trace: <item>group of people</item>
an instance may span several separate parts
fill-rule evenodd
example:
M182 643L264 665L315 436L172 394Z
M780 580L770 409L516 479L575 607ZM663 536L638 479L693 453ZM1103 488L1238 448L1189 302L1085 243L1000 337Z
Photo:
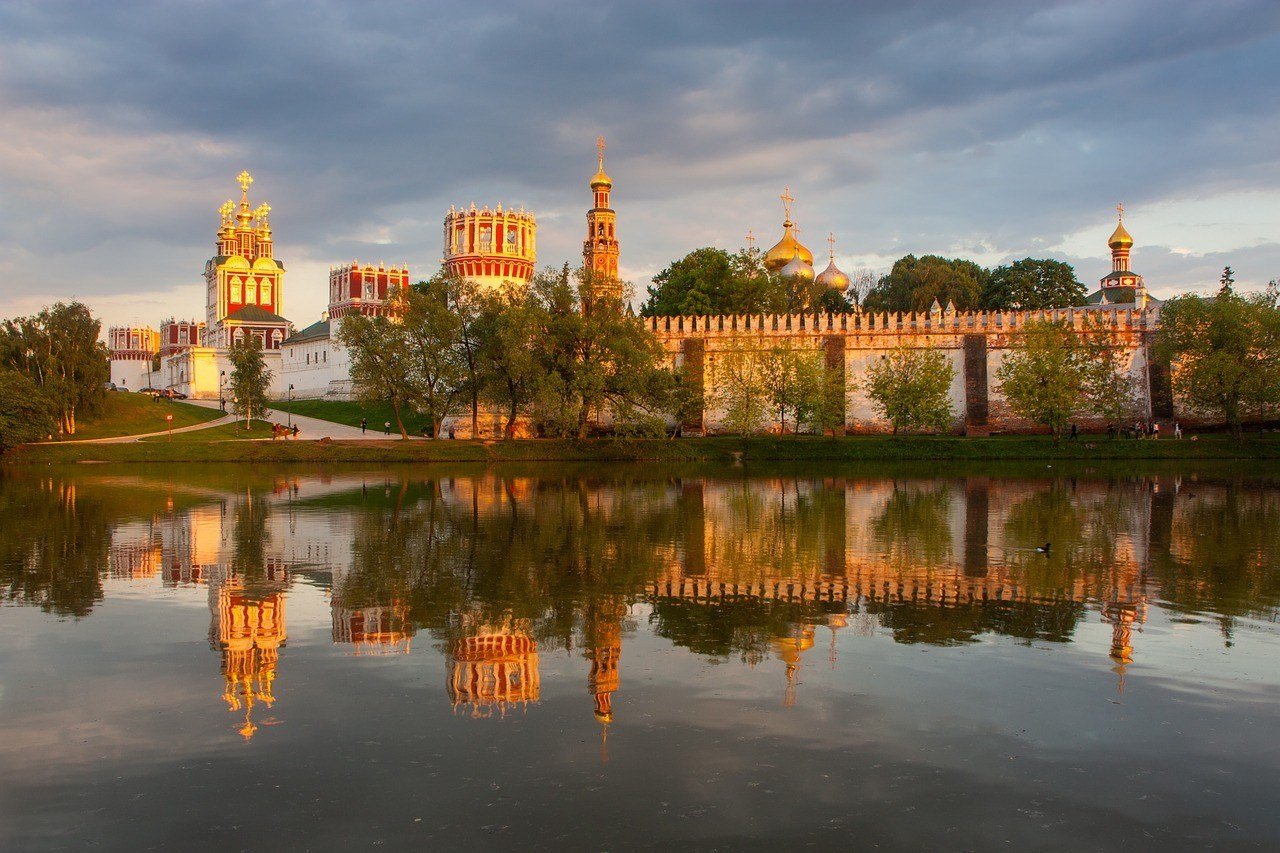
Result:
M367 434L368 423L367 418L362 417L360 421L360 428L362 435ZM423 438L429 438L433 437L430 425L424 425L422 429L422 434ZM392 425L390 421L384 421L383 431L385 435L391 435ZM455 431L451 426L448 431L448 439L455 439Z
M290 438L295 440L299 437L300 430L297 424L289 426L276 423L272 423L272 437L273 441L281 437Z
M1120 437L1133 440L1146 439L1158 440L1160 436L1160 424L1154 421L1148 422L1136 421L1132 424L1118 428L1113 424L1108 424L1107 431L1109 438ZM1176 421L1173 424L1173 438L1180 439L1184 436L1180 423ZM1076 438L1076 426L1072 424L1072 438Z

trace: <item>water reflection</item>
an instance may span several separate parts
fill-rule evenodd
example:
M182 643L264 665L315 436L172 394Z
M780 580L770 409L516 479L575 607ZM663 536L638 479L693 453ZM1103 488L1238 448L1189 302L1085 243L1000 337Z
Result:
M1155 476L953 477L693 476L620 470L606 474L572 471L551 477L484 471L432 476L375 473L257 478L220 484L218 477L156 480L141 476L8 476L0 486L0 512L23 523L6 525L0 537L0 574L5 600L65 618L90 618L104 599L104 580L166 589L207 587L210 647L219 655L220 698L246 741L272 722L288 657L290 592L300 582L327 591L331 642L352 656L441 655L446 676L442 687L456 715L499 718L528 709L542 700L541 654L564 651L577 656L593 718L606 729L624 709L623 646L641 629L711 659L777 667L777 700L787 708L802 702L805 667L837 667L840 632L910 644L961 645L994 635L1041 643L1069 643L1090 619L1111 626L1110 659L1122 691L1128 667L1142 655L1140 636L1151 602L1182 616L1213 619L1229 645L1239 618L1275 619L1280 598L1280 490L1256 478Z

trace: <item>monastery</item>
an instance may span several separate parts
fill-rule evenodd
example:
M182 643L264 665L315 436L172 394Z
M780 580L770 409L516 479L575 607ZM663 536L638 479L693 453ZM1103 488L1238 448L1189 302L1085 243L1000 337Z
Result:
M764 350L781 345L815 352L827 371L835 371L846 402L844 432L885 432L889 427L860 387L867 367L900 344L942 350L953 364L953 431L979 434L1036 427L1013 416L998 389L997 371L1016 331L1033 321L1050 318L1083 330L1087 315L1104 318L1121 347L1134 394L1136 419L1172 419L1175 413L1168 368L1151 360L1151 345L1159 324L1160 302L1149 295L1143 277L1129 268L1133 239L1124 225L1123 207L1109 242L1113 266L1083 307L1050 311L959 311L951 304L913 313L805 313L758 315L653 317L642 320L658 337L671 363L701 388L704 405L681 426L688 431L713 433L723 428L724 412L716 405L719 358L725 351ZM409 268L352 261L329 269L328 310L316 321L299 329L285 317L285 264L275 255L268 204L250 204L251 174L237 176L242 198L222 204L214 254L205 264L206 300L204 320L169 318L158 327L112 327L108 334L112 380L118 387L169 389L200 399L224 399L231 372L230 346L253 337L261 344L271 376L272 397L351 399L350 357L340 344L338 332L344 316L386 314L391 291L411 284ZM443 265L448 271L488 287L531 281L536 266L537 226L534 214L523 209L450 207L443 224ZM587 213L582 265L620 289L618 224L611 204L612 180L604 168L604 139L598 141L598 169L589 182L593 202ZM833 237L827 268L816 274L811 250L798 241L790 191L783 192L783 237L762 256L767 269L782 276L845 292L852 282L835 264ZM458 437L470 436L470 418L453 421ZM498 432L498 416L483 418L481 433Z

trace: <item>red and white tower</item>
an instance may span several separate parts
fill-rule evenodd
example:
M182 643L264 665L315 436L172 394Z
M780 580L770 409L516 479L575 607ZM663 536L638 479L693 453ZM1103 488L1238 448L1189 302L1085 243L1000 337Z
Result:
M409 272L406 265L387 267L381 262L376 267L353 260L350 264L330 269L329 284L329 315L331 319L338 319L349 314L359 314L374 316L387 313L387 302L393 290L409 288Z
M500 203L494 211L486 206L478 210L473 203L469 209L457 210L452 205L444 221L444 265L450 274L472 280L486 287L500 287L505 281L527 284L532 278L536 261L536 222L533 214L524 210L504 209Z
M146 378L151 368L152 360L158 353L160 348L160 337L154 328L143 326L115 326L108 329L108 344L111 382L123 390L139 390L147 385Z

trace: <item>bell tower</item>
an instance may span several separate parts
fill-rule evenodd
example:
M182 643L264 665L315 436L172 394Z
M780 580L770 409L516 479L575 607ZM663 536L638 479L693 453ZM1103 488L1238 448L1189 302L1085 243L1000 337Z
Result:
M620 292L619 271L619 245L616 235L616 213L610 206L612 182L603 167L606 144L601 135L597 140L598 158L598 170L589 182L593 193L594 205L587 213L587 233L583 248L584 268L594 277L593 282L597 289L606 288L616 295Z

